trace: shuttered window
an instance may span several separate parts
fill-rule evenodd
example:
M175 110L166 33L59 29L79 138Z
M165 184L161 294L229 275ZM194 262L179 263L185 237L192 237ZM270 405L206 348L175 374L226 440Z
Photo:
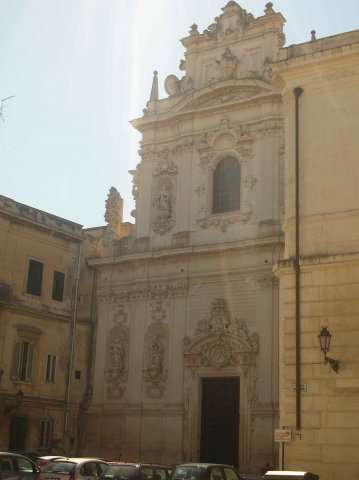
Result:
M61 272L55 271L54 274L53 280L53 284L52 299L58 301L63 301L63 297L64 285L65 274Z
M46 377L46 381L53 381L55 380L56 360L56 356L54 355L49 354L47 358Z
M40 421L40 442L39 449L44 450L48 450L51 446L52 440L53 424L53 420L51 419L43 419L41 420Z
M26 293L34 295L41 296L42 285L43 269L43 263L35 260L30 259L29 262Z
M218 164L213 175L213 196L212 213L219 213L240 210L240 165L237 159L233 157L228 157L221 160Z
M14 344L13 356L12 367L12 379L24 381L33 381L33 376L34 352L35 348L34 344L26 341L18 342L17 340Z

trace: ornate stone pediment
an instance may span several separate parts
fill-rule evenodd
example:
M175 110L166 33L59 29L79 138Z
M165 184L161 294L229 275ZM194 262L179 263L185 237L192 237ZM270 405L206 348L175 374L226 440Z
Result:
M233 85L234 84L223 86L219 88L205 92L193 99L181 108L181 112L208 108L226 105L226 104L235 103L253 98L268 93L272 93L272 90L261 85L253 85L247 84Z
M184 354L192 358L194 366L208 366L219 368L243 364L254 364L254 356L258 351L258 335L255 333L250 334L244 320L231 317L226 303L224 299L216 299L212 304L212 308L210 316L199 321L194 339L187 337L183 340L183 345L185 350Z

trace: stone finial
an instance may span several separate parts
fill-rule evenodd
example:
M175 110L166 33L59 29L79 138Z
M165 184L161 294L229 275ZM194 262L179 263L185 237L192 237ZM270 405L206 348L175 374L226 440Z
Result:
M190 36L196 35L199 35L198 28L197 24L194 23L190 28L190 32L189 30Z
M311 41L315 41L316 39L316 32L317 31L313 30L311 32Z
M151 92L150 97L150 101L155 101L159 99L158 86L158 76L157 78L158 72L156 71L154 71L154 76L153 78Z
M109 230L115 234L117 234L121 226L122 221L123 209L123 200L115 187L111 187L108 196L106 200L106 209L104 217L106 222L108 223Z
M273 4L272 2L268 2L265 6L266 7L264 11L266 16L270 14L275 13L273 9Z
M182 59L181 58L179 66L179 70L184 71L186 70L186 66L185 61L186 60Z

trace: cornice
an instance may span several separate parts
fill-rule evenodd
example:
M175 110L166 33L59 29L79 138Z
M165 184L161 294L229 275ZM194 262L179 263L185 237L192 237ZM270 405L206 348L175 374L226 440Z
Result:
M255 108L264 104L282 104L282 96L280 93L270 92L265 93L257 96L242 100L226 105L216 105L199 110L195 109L183 112L179 112L168 114L156 115L151 118L147 117L133 121L133 125L141 132L154 128L163 128L177 125L181 121L199 119L227 113Z
M112 257L89 259L87 261L88 265L92 267L97 268L118 265L125 265L134 262L145 262L184 261L190 258L194 260L219 257L238 256L255 255L272 251L284 246L284 238L282 235L279 239L277 236L266 239L257 239L253 241L240 242L232 243L228 245L218 244L195 247L187 247L183 248L157 251L153 251L137 254L137 253L125 255L118 257Z
M351 253L326 255L316 255L304 257L300 259L300 269L303 273L314 272L320 270L337 269L339 265L346 267L349 263L352 264L359 265L359 252L355 252ZM279 260L273 268L273 273L277 278L281 278L285 274L294 274L295 270L294 258L286 259Z
M300 74L304 75L303 68L305 67L313 69L316 75L318 72L318 64L325 62L329 63L341 59L343 62L348 55L358 55L359 47L359 42L345 45L335 45L319 51L317 42L306 42L308 43L292 46L297 48L297 55L291 53L291 47L282 50L281 58L271 64L272 72L276 75L290 76L290 72L300 69Z

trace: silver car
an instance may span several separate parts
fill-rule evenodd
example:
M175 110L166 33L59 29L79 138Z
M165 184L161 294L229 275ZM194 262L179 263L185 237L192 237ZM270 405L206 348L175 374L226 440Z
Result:
M95 480L104 474L108 467L108 463L102 460L94 458L61 458L53 461L47 464L43 469L40 475L40 480Z
M38 475L41 471L38 465L34 462L28 458L22 455L8 452L0 452L0 480L38 480Z

